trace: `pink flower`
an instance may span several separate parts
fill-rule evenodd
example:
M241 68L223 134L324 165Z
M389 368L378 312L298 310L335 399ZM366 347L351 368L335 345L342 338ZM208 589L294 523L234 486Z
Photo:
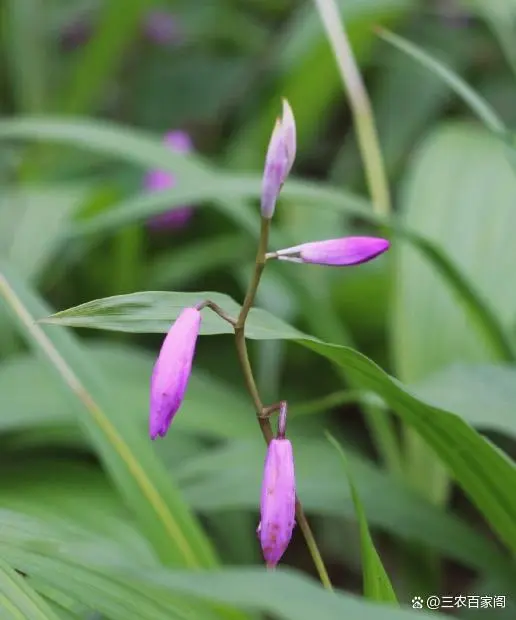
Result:
M390 246L390 242L382 238L370 237L345 237L343 238L307 243L270 253L267 257L301 263L310 263L331 266L348 266L363 263L371 260L388 250Z
M154 229L159 229L182 228L189 222L193 214L193 209L189 206L177 208L152 217L148 222L150 227ZM173 175L166 171L157 169L149 171L145 177L144 182L145 189L150 192L162 191L173 188L175 184L175 179ZM185 132L178 130L167 133L164 140L166 146L179 153L187 153L194 149L189 135Z
M264 218L271 219L274 213L276 202L282 187L292 167L296 152L296 130L295 121L292 110L287 100L283 98L283 107L282 118L277 120L268 146L262 183L261 213Z
M158 435L162 437L166 434L174 416L183 402L191 372L192 363L201 323L201 313L196 307L184 308L166 335L152 373L150 395L150 407L149 430L151 439L155 439Z
M287 406L284 401L281 407L278 428L278 436L269 443L265 462L261 496L261 520L257 530L265 560L269 568L273 568L277 565L284 553L290 541L295 523L295 514L296 496L294 462L291 442L284 438Z

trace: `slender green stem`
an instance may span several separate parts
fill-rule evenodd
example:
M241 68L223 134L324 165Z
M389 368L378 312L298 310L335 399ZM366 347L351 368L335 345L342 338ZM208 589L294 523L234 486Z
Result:
M259 243L255 263L255 269L245 297L237 322L236 329L243 331L246 319L253 304L266 261L266 252L268 245L270 226L270 220L262 217L261 220L261 227Z
M244 332L246 319L253 304L265 264L265 256L268 244L270 225L270 220L262 217L260 236L253 275L250 283L240 312L235 327L235 339L237 352L248 391L252 398L254 403L257 416L261 417L263 412L264 407L260 397L250 362ZM261 419L260 425L268 443L272 439L273 435L267 420ZM269 428L269 433L265 434L267 425Z
M317 7L335 56L339 71L348 95L363 161L369 189L373 200L373 206L378 215L385 216L390 214L391 208L390 193L371 103L359 70L343 23L338 9L334 0L315 0Z
M269 407L264 407L254 377L247 349L245 337L245 323L250 310L252 308L266 261L265 255L267 250L270 226L270 220L262 217L259 243L255 263L255 268L240 312L235 325L235 340L238 358L243 372L247 389L254 403L257 419L263 436L267 444L275 437L270 423L269 415L278 408L278 403ZM325 565L300 501L296 495L296 520L302 532L320 578L321 582L326 589L333 590Z
M199 311L206 307L210 308L214 312L224 320L229 323L234 327L236 326L236 320L224 311L219 305L214 302L210 300L206 300L198 304L197 308Z
M322 584L328 591L333 591L333 587L330 580L326 567L310 526L308 522L302 506L297 496L296 497L296 519L305 539L308 548L313 560Z

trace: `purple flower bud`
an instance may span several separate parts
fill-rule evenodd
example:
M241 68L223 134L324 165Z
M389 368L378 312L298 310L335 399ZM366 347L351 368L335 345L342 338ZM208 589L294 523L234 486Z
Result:
M276 120L266 156L265 166L262 184L261 213L264 218L270 219L274 214L276 202L282 187L292 167L296 152L296 130L295 121L292 110L287 100L283 98L283 107L282 118Z
M178 27L178 23L175 17L170 12L162 10L153 10L148 12L144 20L143 27L144 35L151 41L159 45L168 45L177 42L182 38Z
M301 263L310 263L331 266L348 266L363 263L371 260L389 249L390 242L382 238L368 237L345 237L343 238L307 243L270 253L267 257Z
M290 541L295 523L295 504L296 498L294 464L291 441L284 438L276 438L271 441L268 447L265 463L261 497L261 520L257 531L265 560L269 568L273 568L278 564Z
M187 224L193 215L193 211L192 207L186 206L174 209L152 217L149 221L149 226L154 229L159 229L182 228ZM151 192L160 191L173 188L175 184L175 177L170 173L163 170L151 170L146 175L144 181L144 185L147 191ZM167 133L164 140L165 145L175 152L182 153L189 153L193 148L192 141L186 132L177 130Z
M166 336L155 364L151 378L149 430L151 439L155 439L158 435L162 437L166 434L174 416L182 404L191 372L192 362L201 322L201 313L197 308L191 307L183 309Z

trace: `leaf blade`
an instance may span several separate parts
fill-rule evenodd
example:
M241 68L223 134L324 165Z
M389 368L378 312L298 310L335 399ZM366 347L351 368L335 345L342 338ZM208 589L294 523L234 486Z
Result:
M112 408L108 389L92 369L85 366L81 348L72 336L62 331L48 335L34 323L27 306L35 316L48 314L46 306L7 265L3 265L0 274L0 293L30 344L36 347L50 363L58 378L79 400L82 406L77 407L77 400L72 399L78 415L118 488L129 502L158 552L165 561L193 566L213 566L216 560L212 549L199 526L189 511L150 448L143 443L137 428L129 425L122 415L112 422L103 411L114 413L116 409ZM96 400L90 395L89 390L95 394ZM67 363L73 359L73 367Z
M381 602L392 602L397 603L397 598L390 580L377 551L370 533L364 508L355 485L348 465L346 456L342 447L336 439L328 433L326 433L327 438L337 451L343 463L351 493L352 498L359 527L361 548L363 578L364 596L369 599Z

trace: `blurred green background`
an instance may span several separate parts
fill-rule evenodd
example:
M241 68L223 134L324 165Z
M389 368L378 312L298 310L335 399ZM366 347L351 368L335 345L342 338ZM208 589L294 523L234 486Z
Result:
M510 0L341 0L337 3L370 95L392 194L393 214L382 220L373 211L347 97L315 3L299 0L1 0L0 141L0 609L2 618L209 618L256 617L402 619L424 614L368 604L349 595L387 601L386 589L366 586L381 573L356 511L346 472L354 483L378 552L400 602L410 608L414 596L491 596L489 607L438 607L461 618L514 618L516 529L516 368L516 243L516 181L511 127L516 123L516 3ZM280 263L267 265L257 304L283 322L263 318L272 336L254 335L248 345L264 402L288 399L299 492L338 596L324 593L298 527L279 572L265 573L256 534L264 448L230 338L225 333L201 338L185 402L166 438L151 444L147 431L149 376L166 327L183 304L180 297L128 297L122 307L81 312L64 324L101 328L75 331L34 321L95 299L144 291L216 291L241 303L252 269L259 226L258 203L264 156L282 96L289 99L297 121L298 156L275 213L271 249L350 234L386 234L393 242L390 252L369 264L346 270ZM414 43L453 73L443 75L378 36L379 24ZM498 136L481 122L461 90L462 78L499 121ZM145 173L162 166L176 182L167 192L146 192ZM165 150L161 140L170 131L186 132L194 145L188 156ZM181 225L159 225L156 214L191 206L190 217ZM347 455L348 469L324 432L333 434ZM308 341L285 325L338 347ZM506 596L503 606L494 607L494 596Z

